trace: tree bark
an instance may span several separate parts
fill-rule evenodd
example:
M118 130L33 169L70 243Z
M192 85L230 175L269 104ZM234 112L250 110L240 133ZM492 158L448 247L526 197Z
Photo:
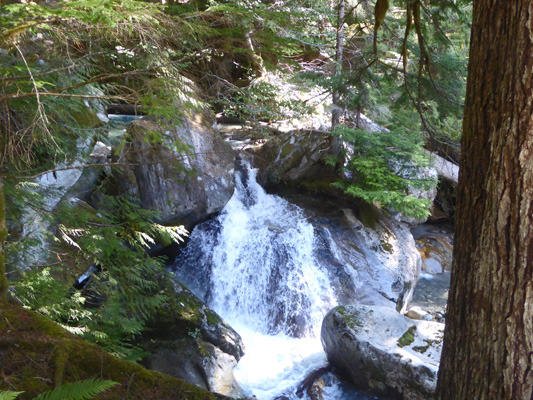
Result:
M474 0L473 21L459 184L454 259L443 350L436 398L441 400L490 399L529 400L533 398L533 107L533 1Z

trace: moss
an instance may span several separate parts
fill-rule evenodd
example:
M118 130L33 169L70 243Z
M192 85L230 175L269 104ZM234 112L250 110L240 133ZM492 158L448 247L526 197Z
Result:
M220 324L222 321L216 313L205 307L203 303L184 286L176 281L172 282L167 278L162 278L160 285L168 297L165 303L151 319L148 323L148 329L143 335L144 340L156 339L157 341L170 339L191 338L190 332L195 332L203 329L206 325L213 326Z
M281 151L281 157L279 158L284 158L288 156L289 156L294 149L294 147L292 144L288 143L284 145Z
M413 343L414 341L414 336L416 331L416 327L417 326L413 325L398 339L397 344L400 347L405 347Z
M361 359L361 370L365 372L372 379L369 383L371 387L379 387L383 385L383 383L387 381L387 372L382 364L373 360L369 360Z
M26 391L19 400L29 399L46 390L51 389L57 374L58 360L64 365L62 375L63 383L77 381L96 377L114 381L120 383L101 395L99 399L115 399L172 400L177 399L200 400L217 399L215 395L200 388L186 383L179 379L157 372L147 370L137 364L119 359L71 334L51 321L24 309L19 305L5 299L0 299L0 308L3 312L0 336L0 363L4 377L0 382L0 390Z
M390 253L392 253L392 248L391 244L390 244L386 241L382 239L380 240L382 249Z
M378 223L380 219L379 212L371 205L367 204L361 201L358 208L358 219L362 222L365 227L375 230Z
M361 312L356 310L348 311L344 306L340 306L336 309L338 314L340 314L343 318L343 322L350 328L357 332L361 328L363 327L363 323L361 320Z
M433 340L425 339L426 345L422 346L417 346L413 347L413 350L423 354L424 353L425 353L434 342Z
M207 321L209 325L215 325L220 323L221 321L220 317L214 312L209 309L207 310L206 311Z
M54 383L54 387L57 387L61 386L63 382L65 366L68 359L70 349L67 342L67 345L58 347L55 352L54 367L55 365Z

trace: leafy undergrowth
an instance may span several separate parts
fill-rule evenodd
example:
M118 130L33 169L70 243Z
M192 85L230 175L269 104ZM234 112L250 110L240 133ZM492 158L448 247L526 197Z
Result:
M53 322L21 307L13 301L0 298L0 390L25 391L17 400L30 399L43 392L64 383L96 378L114 381L119 383L100 395L97 399L168 399L177 400L181 399L194 400L199 399L214 400L223 398L176 378L157 372L148 370L134 363L119 359L68 332Z

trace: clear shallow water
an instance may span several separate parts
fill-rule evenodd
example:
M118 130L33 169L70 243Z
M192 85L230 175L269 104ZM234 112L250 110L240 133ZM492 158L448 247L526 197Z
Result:
M320 328L325 313L337 303L328 275L314 255L316 240L314 228L303 215L302 210L277 196L267 194L255 180L256 171L247 167L237 174L235 194L218 217L214 220L198 226L191 234L188 246L176 262L175 269L178 278L220 315L241 335L247 352L234 371L235 377L248 396L255 395L260 400L272 400L282 395L286 399L297 399L295 388L312 372L328 364L320 340ZM373 399L341 383L330 373L323 378L329 385L324 390L324 400L364 400Z

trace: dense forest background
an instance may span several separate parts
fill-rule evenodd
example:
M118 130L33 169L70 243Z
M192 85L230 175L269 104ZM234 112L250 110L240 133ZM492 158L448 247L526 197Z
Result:
M166 274L164 257L153 257L153 247L182 241L188 233L183 225L161 221L157 213L142 208L136 200L110 190L126 161L117 156L133 139L129 136L110 136L98 113L105 114L112 107L168 124L178 124L192 112L205 115L208 122L215 114L219 122L235 122L248 126L254 139L275 140L274 124L312 117L320 112L332 113L331 122L319 128L338 135L337 150L329 164L348 173L335 184L350 196L418 219L428 216L431 202L408 194L410 187L424 188L435 182L419 177L418 171L428 165L428 151L458 164L465 92L472 7L470 1L451 0L303 1L171 1L165 4L127 0L51 1L2 3L0 10L0 262L0 294L9 293L30 308L125 359L138 360L144 355L136 340L152 314L169 296L161 278ZM98 210L66 202L52 209L47 201L54 194L38 189L40 176L69 169L105 171L105 182L97 195ZM85 143L109 145L115 150L101 162L88 162L79 151ZM183 155L191 150L181 140L167 141L154 129L144 140L153 144L162 144ZM72 283L89 268L98 268L88 294L72 290ZM38 215L41 229L28 232L28 215ZM370 133L362 127L369 119L384 129ZM344 158L346 148L358 157ZM286 88L297 87L303 98Z

